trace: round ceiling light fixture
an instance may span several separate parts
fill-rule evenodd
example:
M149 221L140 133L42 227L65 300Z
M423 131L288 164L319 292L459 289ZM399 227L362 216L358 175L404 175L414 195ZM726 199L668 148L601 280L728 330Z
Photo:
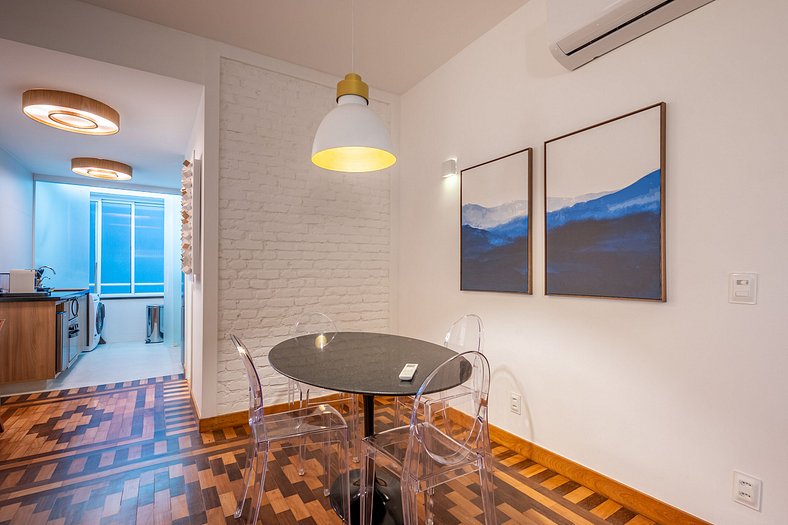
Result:
M80 158L73 158L71 162L71 170L76 174L84 176L106 180L119 181L124 181L132 179L132 167L126 164L111 160L85 157Z
M27 116L36 121L58 129L77 133L93 135L111 135L119 132L120 117L118 112L109 106L97 100L77 94L63 91L43 89L33 89L24 92L22 96L22 110Z

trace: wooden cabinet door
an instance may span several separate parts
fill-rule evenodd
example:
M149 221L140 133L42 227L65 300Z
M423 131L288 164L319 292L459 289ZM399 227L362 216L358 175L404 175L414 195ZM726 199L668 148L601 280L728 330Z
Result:
M55 339L55 303L50 301L34 301L30 302L0 302L0 319L6 320L0 334L0 382L12 382L50 379L55 377L55 360L56 356Z

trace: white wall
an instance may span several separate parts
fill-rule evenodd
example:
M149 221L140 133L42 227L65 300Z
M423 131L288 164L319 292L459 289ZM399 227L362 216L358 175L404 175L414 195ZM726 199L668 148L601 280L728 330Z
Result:
M713 523L734 525L786 523L788 483L788 409L788 324L786 320L788 237L784 232L788 219L785 143L788 133L788 72L784 56L788 3L779 1L718 0L571 73L556 64L547 50L545 0L531 1L402 97L399 320L401 333L437 340L450 322L464 312L481 314L487 327L486 348L493 367L491 422ZM667 304L544 296L543 141L659 101L667 101ZM440 163L455 154L463 168L527 146L534 147L534 296L459 292L458 180L441 180ZM746 306L727 304L727 273L752 270L761 273L759 305ZM763 511L755 512L731 501L733 468L764 479ZM527 410L522 417L508 413L508 392L521 391Z
M105 322L101 337L108 343L131 342L145 342L147 324L147 305L157 305L164 304L164 299L160 297L151 298L107 299L102 300L105 307ZM166 310L163 315L166 317Z
M36 180L34 202L34 267L49 266L57 273L47 273L48 279L43 282L47 286L62 289L88 289L90 281L90 187L86 186Z
M323 117L335 106L335 88L249 64L223 59L221 63L221 117L219 219L219 322L220 344L217 400L219 413L246 409L248 389L236 351L227 338L230 332L240 337L252 351L266 387L266 402L273 403L286 401L286 379L267 366L268 349L285 338L301 313L318 311L328 314L340 329L383 331L389 328L390 266L390 189L389 172L351 174L330 172L314 167L309 160L314 134ZM372 99L371 107L390 123L390 104Z
M164 196L165 203L164 218L164 274L164 302L167 306L164 312L163 326L165 337L165 344L169 346L181 346L184 310L185 301L183 292L181 256L181 228L182 224L181 209L181 197L172 195Z
M7 272L11 269L24 269L33 267L32 257L33 251L33 190L34 186L32 174L13 157L0 147L0 272Z

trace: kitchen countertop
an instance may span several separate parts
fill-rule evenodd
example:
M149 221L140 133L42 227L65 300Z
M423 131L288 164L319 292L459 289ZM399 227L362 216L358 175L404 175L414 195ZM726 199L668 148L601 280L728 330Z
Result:
M16 294L0 294L0 302L13 302L50 301L59 302L70 299L80 297L87 294L90 291L87 289L83 289L79 290L57 290L48 295Z

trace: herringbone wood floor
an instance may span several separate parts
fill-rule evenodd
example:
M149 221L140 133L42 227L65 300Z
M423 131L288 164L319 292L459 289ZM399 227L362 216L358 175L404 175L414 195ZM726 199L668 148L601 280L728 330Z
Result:
M13 524L238 524L232 515L241 492L247 430L242 426L200 435L185 381L180 375L108 385L4 398L0 411L6 430L0 437L0 525ZM495 496L500 523L537 525L556 524L654 524L646 518L497 444L493 446L496 459ZM293 449L275 449L270 460L262 516L263 523L300 524L340 524L323 495L319 475L323 469L316 450L307 450L306 476L299 476L291 462ZM437 525L476 524L481 513L478 483L470 479L449 484L435 494ZM385 402L377 409L382 424L391 423L392 409Z

